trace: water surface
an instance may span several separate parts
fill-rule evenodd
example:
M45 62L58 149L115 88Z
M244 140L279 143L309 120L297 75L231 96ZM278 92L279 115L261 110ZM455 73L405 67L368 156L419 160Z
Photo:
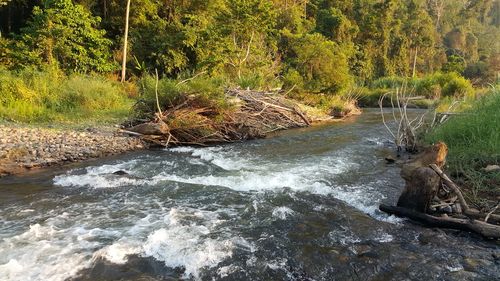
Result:
M182 279L205 280L496 280L500 278L500 248L498 244L467 233L426 229L403 220L380 213L377 208L381 202L395 203L403 185L397 167L385 164L383 158L393 150L386 140L385 130L376 111L369 111L363 115L344 122L297 130L286 131L267 139L205 148L185 147L143 152L81 164L69 168L0 181L0 280L175 280ZM130 176L118 176L111 174L119 169L128 172Z

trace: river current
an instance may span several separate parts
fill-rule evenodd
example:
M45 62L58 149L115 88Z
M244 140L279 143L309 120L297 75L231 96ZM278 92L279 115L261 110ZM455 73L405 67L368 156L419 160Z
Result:
M41 173L0 180L0 280L258 280L500 280L500 247L498 242L488 241L468 233L429 229L377 211L381 202L394 204L404 185L397 167L385 164L384 157L395 149L386 141L386 133L378 111L368 111L361 115L342 122L283 132L266 139L209 147L182 147L133 153L118 157L83 163L62 169L46 170ZM129 175L113 175L118 170L125 171Z

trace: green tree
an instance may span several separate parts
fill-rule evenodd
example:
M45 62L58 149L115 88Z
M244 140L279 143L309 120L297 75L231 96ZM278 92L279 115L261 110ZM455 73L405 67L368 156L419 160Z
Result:
M458 55L452 55L448 57L448 61L443 65L442 70L445 72L455 72L461 74L464 70L466 67L466 62L464 58Z
M221 72L226 73L231 77L240 79L244 76L254 73L261 73L265 76L275 72L274 63L277 51L277 32L276 28L277 20L277 14L275 13L273 4L269 1L251 0L226 0L219 6L214 18L214 21L203 35L203 40L197 49L197 53L201 64L206 66L213 72Z
M343 51L337 43L329 40L320 34L314 33L292 38L291 41L291 47L294 53L294 58L289 62L291 67L288 73L297 73L301 76L300 80L305 90L318 93L337 93L345 88L350 84L352 79L349 72L348 56ZM294 85L287 85L290 87Z
M45 2L44 8L37 7L33 9L32 17L27 26L21 30L22 34L16 38L15 58L19 64L25 66L36 65L40 66L44 64L55 65L67 71L74 72L104 72L112 70L114 66L110 61L110 49L111 41L104 37L105 31L97 29L101 18L94 17L80 5L73 4L72 0L49 0Z

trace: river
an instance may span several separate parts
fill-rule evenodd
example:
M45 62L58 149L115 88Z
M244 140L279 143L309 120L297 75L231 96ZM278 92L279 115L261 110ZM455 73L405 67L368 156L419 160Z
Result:
M0 280L328 280L500 280L500 244L467 233L428 229L377 211L380 202L395 203L403 185L397 166L387 165L383 159L394 149L385 139L386 134L378 112L370 109L362 115L343 122L281 132L270 138L240 143L202 148L184 147L139 152L13 178L0 179ZM112 175L117 170L127 171L129 175Z

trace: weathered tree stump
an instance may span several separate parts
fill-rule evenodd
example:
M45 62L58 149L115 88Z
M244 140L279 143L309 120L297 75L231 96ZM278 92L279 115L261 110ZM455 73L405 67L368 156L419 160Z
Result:
M384 212L402 217L406 217L424 224L431 227L438 227L456 229L477 233L487 238L500 239L500 226L495 224L500 222L500 216L494 215L494 211L500 206L500 202L489 214L482 214L478 211L469 207L462 194L459 187L441 170L444 165L448 149L444 143L439 143L426 149L412 161L402 166L401 175L406 182L405 188L399 198L396 206L380 205L379 209ZM432 215L438 206L444 206L450 209L454 205L456 211L449 211L450 215L454 215L456 217L440 216L436 216ZM439 198L444 190L445 198ZM439 202L436 204L431 207L431 203L437 201Z
M434 164L440 167L444 166L447 153L448 150L446 145L441 142L426 149L412 161L402 166L401 175L406 182L405 188L398 201L397 206L402 207L419 212L427 212L429 208L431 200L433 199L439 189L441 182L441 178L434 170L429 167L430 164Z
M438 191L440 184L440 178L430 167L419 167L413 171L410 178L406 182L406 186L397 203L397 206L424 213L427 212L431 201Z

